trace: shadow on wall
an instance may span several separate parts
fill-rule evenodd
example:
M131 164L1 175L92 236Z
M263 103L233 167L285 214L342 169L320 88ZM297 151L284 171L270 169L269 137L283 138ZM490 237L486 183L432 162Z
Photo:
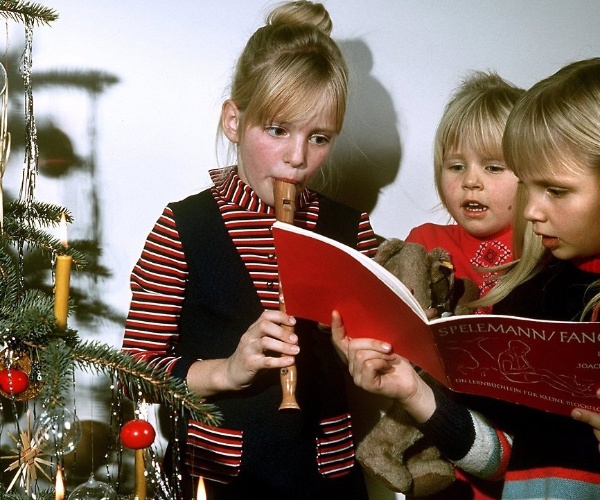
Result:
M390 94L371 74L373 59L371 51L364 41L357 39L338 42L350 70L350 86L347 112L342 133L336 141L332 154L324 173L324 178L317 181L315 188L337 200L366 212L371 212L376 206L380 190L394 181L399 171L402 152L401 142L397 126L397 117Z
M389 93L371 74L373 59L371 51L364 41L356 39L338 42L350 70L350 85L347 112L342 133L338 139L322 176L318 176L312 187L325 194L352 207L370 213L376 206L381 189L394 182L399 172L402 150L394 105ZM379 420L382 412L389 406L389 400L368 393L349 383L348 390L356 443L360 442ZM369 498L379 500L395 500L395 494L376 479L366 476Z

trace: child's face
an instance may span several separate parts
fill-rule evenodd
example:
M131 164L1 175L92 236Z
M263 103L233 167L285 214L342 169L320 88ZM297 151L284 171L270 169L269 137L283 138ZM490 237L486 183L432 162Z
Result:
M504 230L512 225L514 216L514 206L518 183L517 177L505 166L503 158L485 158L467 146L461 146L449 152L445 157L440 178L443 197L446 207L456 222L468 233L474 236L482 238L491 236Z
M273 192L274 180L279 179L296 184L298 192L306 186L322 166L330 151L335 134L334 124L330 114L321 110L316 110L314 115L301 121L281 122L252 126L245 129L241 138L238 142L238 172L242 180L251 186L260 198L269 205L274 206Z
M526 204L524 212L525 218L533 222L535 232L542 237L543 245L550 250L555 257L565 260L600 255L600 175L589 169L569 169L565 167L543 177L539 174L523 175L521 179L526 189Z

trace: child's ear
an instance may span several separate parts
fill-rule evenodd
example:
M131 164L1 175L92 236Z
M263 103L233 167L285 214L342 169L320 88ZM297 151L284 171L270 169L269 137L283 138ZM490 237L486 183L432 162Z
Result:
M229 99L224 102L222 106L221 120L222 128L226 137L233 143L237 144L239 141L241 136L240 125L240 112L235 102Z

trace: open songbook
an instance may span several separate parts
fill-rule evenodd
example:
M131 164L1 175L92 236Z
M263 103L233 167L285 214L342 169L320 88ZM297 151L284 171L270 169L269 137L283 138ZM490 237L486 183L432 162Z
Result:
M348 336L376 338L390 343L396 353L408 359L454 391L496 398L567 416L575 406L600 412L600 401L595 395L597 385L600 381L600 323L543 321L510 316L486 315L454 316L430 320L408 289L395 276L363 254L333 240L286 223L276 222L273 229L281 285L287 313L330 325L332 311L337 310L341 314Z

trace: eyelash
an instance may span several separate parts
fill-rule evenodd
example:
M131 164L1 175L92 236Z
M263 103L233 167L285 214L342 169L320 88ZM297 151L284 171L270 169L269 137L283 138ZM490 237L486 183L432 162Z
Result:
M490 166L485 166L486 170L490 171L493 173L501 173L505 171L506 169L506 167L499 165L488 165Z
M330 138L324 135L319 134L311 135L309 140L315 144L318 145L329 143L331 140ZM277 125L270 125L266 127L266 131L270 134L274 136L279 136L285 134L286 130L282 127Z
M330 142L330 140L328 137L321 135L314 135L312 136L311 137L311 142L312 140L315 144L320 145L325 144Z
M568 190L563 188L551 187L547 187L547 192L553 197L560 197L566 194L567 194Z

